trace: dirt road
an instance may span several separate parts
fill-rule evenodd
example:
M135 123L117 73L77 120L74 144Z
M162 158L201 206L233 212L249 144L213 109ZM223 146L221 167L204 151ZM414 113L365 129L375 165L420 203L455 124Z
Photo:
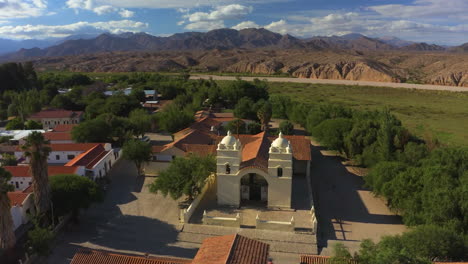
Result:
M317 80L318 79L295 78L271 77L239 77L242 79L247 81L251 81L256 78L263 80L264 78L270 82L284 82L297 83L320 84L331 84L346 85L369 86L399 88L427 90L452 91L450 92L468 92L468 87L445 86L437 85L410 84L406 83L372 82L374 81L360 81L338 80L323 79ZM192 75L190 79L207 79L212 78L215 80L236 80L237 76L229 76L207 75Z

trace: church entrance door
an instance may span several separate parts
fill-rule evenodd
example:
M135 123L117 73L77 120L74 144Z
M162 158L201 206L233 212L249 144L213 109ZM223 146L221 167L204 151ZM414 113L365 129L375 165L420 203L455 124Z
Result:
M267 202L268 198L267 191L268 193L268 184L264 177L255 173L251 173L246 175L242 177L241 182L241 197L243 201L258 201Z

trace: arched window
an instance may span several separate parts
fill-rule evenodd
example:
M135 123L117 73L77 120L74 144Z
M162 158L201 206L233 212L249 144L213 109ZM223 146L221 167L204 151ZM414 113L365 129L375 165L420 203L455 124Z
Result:
M230 174L231 171L230 166L231 165L227 164L225 166L226 174Z
M282 177L283 175L283 169L280 167L278 167L277 170L277 175L278 177Z

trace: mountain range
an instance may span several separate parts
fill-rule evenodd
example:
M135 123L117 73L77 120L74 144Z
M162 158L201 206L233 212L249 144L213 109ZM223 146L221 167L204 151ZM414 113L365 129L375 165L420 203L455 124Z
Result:
M306 39L302 39L289 35L283 35L263 29L218 29L204 33L194 32L180 33L167 37L153 36L145 33L103 34L95 37L64 40L50 47L23 49L0 57L0 61L22 61L33 60L38 70L59 70L87 72L178 71L185 69L200 72L225 72L271 74L282 73L301 78L359 80L395 82L412 82L462 86L468 86L468 43L457 47L445 47L433 44L409 42L392 37L372 38L359 34L350 34L342 36L318 36Z

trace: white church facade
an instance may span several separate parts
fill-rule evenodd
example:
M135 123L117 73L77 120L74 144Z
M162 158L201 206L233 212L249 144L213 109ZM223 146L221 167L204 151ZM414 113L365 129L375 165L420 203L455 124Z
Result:
M219 142L216 149L217 171L217 200L218 204L238 207L246 203L253 202L263 204L271 208L291 208L292 182L295 174L308 174L310 170L310 141L302 136L290 136L286 137L281 134L276 138L269 137L264 133L253 135L239 135L237 138L230 133Z

